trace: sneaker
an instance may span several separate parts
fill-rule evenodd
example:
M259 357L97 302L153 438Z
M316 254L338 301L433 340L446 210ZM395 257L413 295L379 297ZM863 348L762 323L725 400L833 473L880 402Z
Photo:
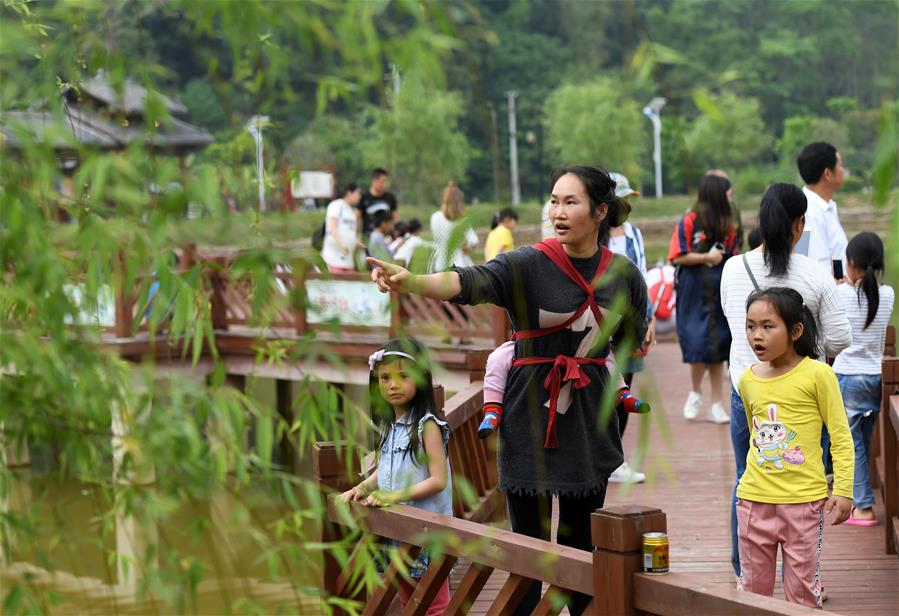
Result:
M700 392L691 391L683 408L683 412L684 418L691 421L696 419L698 416L700 408L702 404L702 397Z
M609 482L616 483L643 483L646 478L645 474L635 471L629 467L628 463L626 461L613 472L609 478Z
M720 401L712 404L708 411L707 420L713 423L720 424L730 423L730 418Z

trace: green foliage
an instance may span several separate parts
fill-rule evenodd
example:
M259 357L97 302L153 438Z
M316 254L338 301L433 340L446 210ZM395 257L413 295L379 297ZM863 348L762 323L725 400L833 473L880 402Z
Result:
M359 146L368 168L385 167L392 172L392 186L403 200L436 202L447 181L457 181L464 176L472 149L458 125L463 112L459 94L427 88L420 80L410 78L403 82L398 95L390 97L390 104L385 108L370 108L371 124L360 141Z
M181 102L188 108L190 121L195 124L213 132L225 129L228 120L217 93L208 81L201 79L192 79L187 83L181 96Z
M702 115L695 120L685 136L686 144L695 163L704 168L718 167L731 168L759 159L771 146L772 138L765 130L758 100L750 97L742 97L726 92L715 96L699 90L694 95L696 106L702 111Z
M848 132L844 124L830 118L804 117L798 117L788 118L784 123L783 136L776 145L780 159L785 167L795 168L797 158L803 147L817 141L825 141L833 144L837 149L845 154L849 148L849 139Z
M364 186L370 171L364 164L359 142L364 134L364 125L355 118L352 119L331 115L318 118L301 134L292 140L285 152L288 162L299 169L318 169L332 164L337 172L337 185L344 185L350 181Z
M546 101L545 110L546 138L547 147L558 160L567 163L601 164L607 168L625 174L632 183L638 183L643 171L640 161L645 141L645 120L624 83L613 78L601 78L585 84L566 84L555 90Z

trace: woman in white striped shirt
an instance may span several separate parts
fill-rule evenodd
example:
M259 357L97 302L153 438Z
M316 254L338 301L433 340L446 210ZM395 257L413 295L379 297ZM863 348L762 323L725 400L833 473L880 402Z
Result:
M727 319L733 340L730 351L729 368L732 383L730 423L732 444L736 463L736 486L745 469L750 443L749 428L742 402L735 388L743 371L758 361L746 338L746 301L752 290L774 286L789 287L799 292L815 319L821 337L820 346L827 356L835 356L852 342L851 327L845 311L838 299L836 284L828 271L804 255L791 253L803 232L807 200L801 189L789 183L777 183L770 186L763 196L759 211L759 225L763 244L754 250L728 260L722 274L720 294L723 311ZM737 576L740 572L737 544L735 506L735 491L732 507L732 563Z

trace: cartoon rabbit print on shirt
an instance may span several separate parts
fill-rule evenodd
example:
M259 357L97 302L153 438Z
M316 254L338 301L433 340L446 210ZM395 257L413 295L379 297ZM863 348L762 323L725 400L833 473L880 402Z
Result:
M767 463L772 463L775 469L780 470L784 469L784 461L796 465L801 464L805 461L805 457L799 446L790 449L789 444L797 435L796 431L789 430L787 426L777 421L777 405L772 403L767 408L768 420L760 422L758 417L753 417L753 423L755 434L753 441L757 454L756 462L759 466L763 466Z

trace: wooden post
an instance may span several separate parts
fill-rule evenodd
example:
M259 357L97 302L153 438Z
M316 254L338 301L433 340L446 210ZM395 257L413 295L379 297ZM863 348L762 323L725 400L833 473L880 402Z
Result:
M595 614L599 616L631 616L635 614L633 591L633 574L642 571L642 534L648 532L667 532L666 516L660 509L636 505L621 505L598 510L592 514L592 541L595 548L593 557L594 595Z
M279 416L289 425L293 423L294 415L292 407L292 381L281 379L276 379L275 383L276 387L276 408ZM296 472L297 460L297 453L288 436L288 432L286 430L278 445L279 462L286 471L292 473Z
M887 554L897 554L897 549L894 526L896 517L899 516L899 476L897 476L897 460L899 445L897 441L897 432L891 418L891 407L890 396L899 394L899 358L884 358L882 365L882 393L881 410L879 422L879 430L882 440L881 448L883 463L882 491L885 513L885 550Z
M394 338L403 335L402 311L401 310L402 294L391 290L389 299L390 305L390 314L389 337Z
M118 285L115 296L115 322L114 333L117 338L124 338L132 336L134 303L133 293L129 283L124 252L120 252L118 259Z
M294 283L294 291L293 302L295 333L299 336L305 336L307 329L307 318L306 313L307 297L305 284L308 271L308 262L304 259L300 259L295 262L293 269Z
M228 330L227 317L227 306L225 301L224 292L227 285L226 272L225 273L226 264L224 259L215 259L215 265L207 270L211 284L210 310L213 329L218 330Z
M183 273L191 269L195 265L197 248L195 243L187 243L182 246L181 254L181 258L179 262L179 271Z
M327 498L329 493L345 491L358 482L358 477L353 476L352 469L359 469L358 459L353 458L347 465L346 456L352 455L352 451L344 446L338 455L337 445L332 442L316 442L313 446L313 476L319 487L319 491L323 499ZM327 596L338 596L342 569L337 560L325 550L321 584ZM327 520L327 507L322 521L321 540L325 542L339 541L343 534L341 528ZM336 607L333 613L338 616L346 613Z
M485 350L473 350L466 353L466 362L469 373L469 382L473 383L477 381L483 381L485 377L486 363L489 351Z

